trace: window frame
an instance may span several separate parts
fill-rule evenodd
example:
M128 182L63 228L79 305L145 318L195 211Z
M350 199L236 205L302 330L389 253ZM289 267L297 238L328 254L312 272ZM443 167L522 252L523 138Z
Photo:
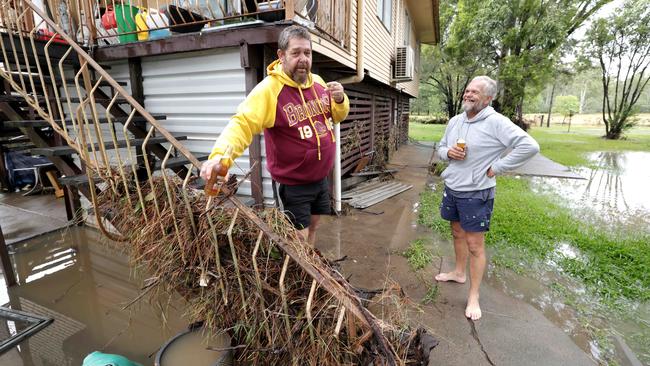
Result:
M393 4L393 0L377 0L376 14L382 24L390 35L392 31L392 21L393 13L392 15Z

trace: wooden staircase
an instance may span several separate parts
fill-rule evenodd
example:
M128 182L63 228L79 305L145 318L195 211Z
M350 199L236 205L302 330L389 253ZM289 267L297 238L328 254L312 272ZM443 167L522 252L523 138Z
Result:
M30 149L32 154L46 156L56 167L63 176L59 181L66 186L66 208L70 220L79 209L78 191L91 200L94 191L100 192L96 184L90 184L84 164L84 155L96 157L99 151L105 156L120 156L115 151L128 148L134 150L133 169L141 181L147 177L145 159L152 171L159 170L163 167L162 161L170 152L163 144L169 142L167 137L161 135L154 137L155 128L146 125L148 121L160 121L165 119L165 115L150 115L140 106L134 109L134 99L122 89L128 83L115 81L102 69L102 74L90 67L86 59L71 45L28 39L20 32L13 32L3 28L0 32L0 43L2 50L0 74L3 78L3 87L0 91L0 131L3 138L0 143L8 147ZM189 170L184 166L190 163L190 159L176 153L166 166L184 178ZM115 164L104 158L105 169L115 168ZM187 136L172 136L177 141L185 140ZM143 157L145 148L148 153L148 160ZM204 160L208 155L202 155L196 160ZM22 145L16 145L16 137Z

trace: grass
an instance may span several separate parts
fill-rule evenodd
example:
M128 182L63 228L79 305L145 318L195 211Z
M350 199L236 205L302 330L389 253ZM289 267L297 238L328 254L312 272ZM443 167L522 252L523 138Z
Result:
M415 140L420 141L434 141L438 142L441 139L447 125L442 125L424 124L410 121L409 126L409 137Z
M407 259L410 266L413 270L419 270L423 268L429 264L433 261L433 254L430 250L425 247L425 241L422 239L416 239L410 243L409 248L401 254Z
M604 135L604 128L599 128L591 126L572 126L572 132L566 133L566 127L556 125L549 128L533 128L529 133L539 142L541 149L541 153L547 157L563 165L572 166L585 165L588 163L586 156L588 153L596 151L650 151L650 127L636 127L632 129L625 135L625 139L619 140L607 140L601 137Z
M435 284L432 283L428 285L428 289L424 297L421 302L425 305L430 305L435 303L437 298L439 294L439 287Z
M650 236L646 235L626 233L613 233L579 222L564 208L558 204L549 196L537 194L531 191L527 181L510 177L498 177L497 194L491 229L486 238L487 245L495 247L498 252L507 252L510 248L520 255L509 261L511 257L495 258L496 264L521 272L527 265L524 259L543 261L556 252L556 246L561 243L567 243L580 250L583 255L573 258L562 256L558 263L565 272L585 283L606 302L615 305L619 302L627 300L644 302L650 300L650 278L647 274L650 270ZM422 194L419 222L438 232L449 235L449 224L440 217L438 210L441 198L439 191L443 188L440 182L437 192L427 191Z

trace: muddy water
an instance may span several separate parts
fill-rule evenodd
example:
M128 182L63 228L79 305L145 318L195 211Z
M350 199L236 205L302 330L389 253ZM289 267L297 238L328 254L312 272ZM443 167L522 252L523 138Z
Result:
M571 208L584 220L613 228L622 226L635 230L650 232L650 195L647 188L650 183L650 152L597 152L589 155L589 167L576 168L576 172L587 180L580 180L552 178L532 178L532 187L538 192L550 192L562 197L562 203Z
M53 233L10 247L20 285L7 290L4 285L0 284L0 301L7 306L27 312L55 318L54 323L0 357L0 366L58 365L80 365L86 355L95 350L119 354L144 365L152 365L155 354L165 341L187 326L180 319L184 304L178 299L173 297L163 305L168 311L166 326L161 321L161 305L141 302L125 310L121 309L139 294L140 281L134 279L126 257L117 251L100 242L100 235L93 229L75 227L62 232ZM0 322L0 327L5 327L6 322Z
M194 331L182 334L172 340L161 352L160 360L157 359L155 366L184 366L188 365L197 366L225 366L231 364L230 354L223 350L230 346L230 339L226 335L220 334L207 340L204 333L200 329Z
M603 359L608 347L620 364L627 365L650 364L650 304L630 304L626 314L617 316L607 316L593 307L594 301L586 297L584 287L556 274L561 271L555 262L561 258L579 258L583 255L569 244L557 243L556 252L551 254L545 264L536 269L538 281L527 282L522 286L518 276L504 274L501 278L494 278L493 285L499 286L512 295L534 304L569 333L583 349L589 350L596 359ZM600 152L590 154L588 167L579 167L575 171L587 180L531 178L532 187L536 192L547 193L560 197L560 203L574 212L579 219L615 231L624 230L630 233L641 232L650 232L650 195L647 188L650 183L649 152ZM564 297L547 289L555 284L561 284L577 297L572 307L563 305ZM599 333L606 337L599 343L583 335ZM589 320L576 316L575 307L579 307L583 313L589 314Z

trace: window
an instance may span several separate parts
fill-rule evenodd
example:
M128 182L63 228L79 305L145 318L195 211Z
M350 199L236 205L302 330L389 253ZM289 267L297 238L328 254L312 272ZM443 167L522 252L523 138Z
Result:
M390 34L391 31L392 9L392 0L377 0L377 15L387 29Z
M404 27L403 32L404 30L404 37L403 35L404 41L404 45L410 45L411 27L411 21L408 12L404 11Z

